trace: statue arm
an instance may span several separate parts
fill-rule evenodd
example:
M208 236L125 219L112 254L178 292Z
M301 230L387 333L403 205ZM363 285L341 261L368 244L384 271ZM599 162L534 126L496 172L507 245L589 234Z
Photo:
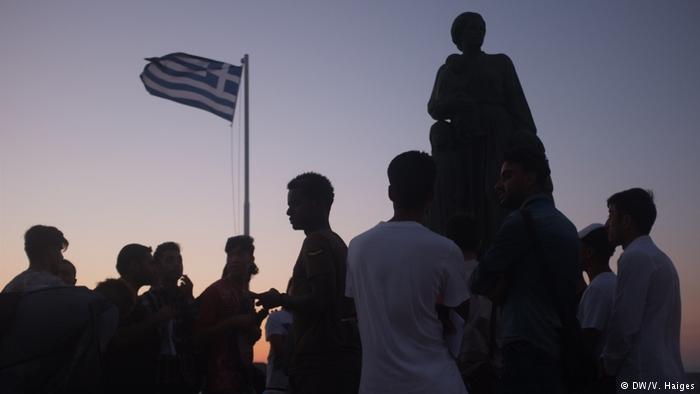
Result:
M455 92L456 82L444 63L438 70L433 89L428 105L428 112L434 120L444 120L451 119L465 107L469 105L469 101L463 93Z
M528 131L536 135L536 127L528 104L514 66L511 60L508 56L504 55L506 66L505 75L504 90L506 101L506 105L513 118L516 130Z

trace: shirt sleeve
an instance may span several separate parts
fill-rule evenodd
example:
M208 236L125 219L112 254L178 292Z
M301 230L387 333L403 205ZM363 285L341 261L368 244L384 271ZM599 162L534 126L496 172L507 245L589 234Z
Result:
M334 267L333 254L327 241L321 234L310 234L305 240L302 247L305 259L305 267L304 265L308 279L318 275L331 274L334 272Z
M471 282L471 290L477 294L482 294L486 293L499 284L498 280L501 274L505 273L517 259L521 258L524 252L528 247L527 242L529 239L521 213L516 210L506 217L501 227L496 234L491 246L485 256L484 261L480 262L472 273Z
M345 296L350 298L354 298L354 288L352 271L354 263L352 263L352 256L354 253L353 241L351 241L348 248L348 252L346 262L346 269L345 292Z
M604 367L609 374L616 374L631 349L634 340L640 330L644 313L648 288L655 268L651 257L641 251L630 251L621 256L618 265L619 269L613 310L611 315L608 335L603 354Z
M460 305L470 297L470 293L468 283L468 272L461 252L456 245L451 245L444 261L443 282L443 288L441 293L443 297L443 304L449 307L455 307Z

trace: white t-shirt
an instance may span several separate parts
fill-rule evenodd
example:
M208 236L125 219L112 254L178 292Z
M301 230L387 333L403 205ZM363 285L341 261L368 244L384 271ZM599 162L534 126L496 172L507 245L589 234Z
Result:
M608 324L611 315L615 297L616 275L612 272L604 272L597 275L591 282L582 295L579 305L577 315L580 325L582 329L591 328L598 329L601 333L601 342L597 345L596 354L600 355L607 338Z
M349 244L347 264L346 295L354 299L362 345L362 367L360 393L405 393L456 394L467 393L454 359L450 354L443 333L443 327L437 316L436 304L441 300L444 305L452 307L457 306L469 298L467 274L461 251L453 242L431 231L417 222L383 222L353 239Z
M275 364L276 355L271 348L268 357L268 362L266 378L266 389L265 393L284 393L288 387L289 381L287 374L277 366ZM276 335L287 337L290 333L292 322L292 314L284 309L270 314L267 319L265 327L265 338L268 342L271 336Z

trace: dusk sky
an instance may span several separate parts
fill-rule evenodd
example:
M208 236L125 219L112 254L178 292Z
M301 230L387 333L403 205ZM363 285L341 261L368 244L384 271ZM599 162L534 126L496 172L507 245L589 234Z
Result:
M637 186L654 190L659 216L651 235L673 260L680 276L683 309L682 353L686 371L700 371L700 238L700 180L696 172L700 166L700 2L694 0L662 1L641 0L568 2L554 1L276 1L38 1L0 0L0 287L27 267L22 235L33 224L57 225L71 242L65 256L77 265L78 284L91 287L105 278L116 277L116 255L123 245L134 242L155 247L164 240L181 243L186 272L195 283L195 296L222 274L225 238L242 232L242 113L238 107L233 125L207 112L149 95L138 78L148 58L179 51L235 64L248 52L251 62L251 227L260 273L251 283L254 291L285 287L304 235L291 229L286 214L286 183L300 172L317 171L329 177L337 191L330 224L346 241L393 214L387 195L386 165L398 153L413 149L431 151L427 133L432 122L426 110L436 71L448 55L456 52L449 35L452 20L463 11L479 11L486 21L485 53L506 53L513 60L552 167L556 204L578 228L607 219L606 199L615 192ZM267 347L256 346L256 360L264 359Z

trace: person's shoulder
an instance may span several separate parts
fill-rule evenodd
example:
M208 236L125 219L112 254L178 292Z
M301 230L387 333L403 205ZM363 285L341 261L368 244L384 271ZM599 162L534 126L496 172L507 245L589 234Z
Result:
M367 240L375 237L380 235L383 231L383 226L384 222L382 222L368 229L352 238L349 244L349 247L356 245L361 244Z
M225 279L219 279L214 282L208 286L204 290L199 297L200 298L206 297L210 297L213 295L218 295L219 293L219 289L223 286L224 280Z
M326 230L322 231L319 231L308 234L304 240L302 246L302 250L307 254L313 255L319 253L327 248L331 248L335 249L339 248L343 249L347 248L343 239L336 233L330 230Z
M513 63L511 59L508 55L502 53L498 53L492 54L485 53L483 54L489 61L490 62L497 63L503 65L512 65Z

